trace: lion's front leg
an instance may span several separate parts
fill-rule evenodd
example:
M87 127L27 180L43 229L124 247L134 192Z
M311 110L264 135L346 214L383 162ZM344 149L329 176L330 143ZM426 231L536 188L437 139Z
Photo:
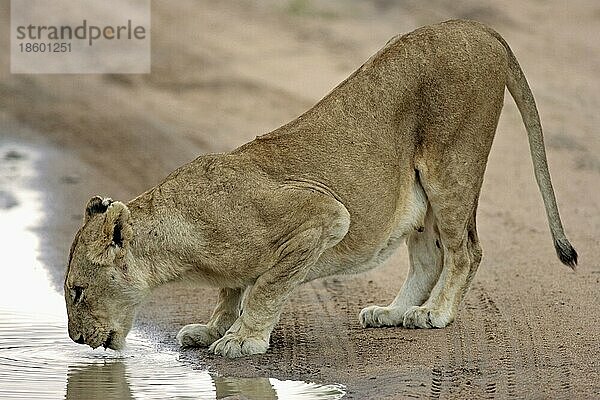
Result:
M242 315L235 322L223 337L213 343L210 348L214 353L233 358L248 355L265 353L268 349L271 332L278 320L282 306L289 295L303 280L308 270L314 263L320 254L318 245L320 233L317 229L310 229L296 236L289 241L287 247L289 254L284 255L280 262L260 276L248 294Z
M345 207L335 200L316 198L310 209L299 210L305 218L293 231L282 238L276 254L278 260L276 264L261 275L249 291L245 300L243 312L223 337L213 343L210 348L214 353L232 358L241 356L265 353L269 346L271 332L279 319L282 307L293 290L304 281L308 273L323 252L341 241L347 232L349 225L349 215Z
M183 327L177 334L177 339L180 345L184 347L207 347L224 335L227 330L231 327L238 318L240 314L240 308L245 288L221 288L219 292L219 297L217 305L210 319L207 324L190 324Z

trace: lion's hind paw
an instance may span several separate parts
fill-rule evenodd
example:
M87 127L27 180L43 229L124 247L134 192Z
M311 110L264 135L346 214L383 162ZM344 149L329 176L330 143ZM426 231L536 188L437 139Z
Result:
M441 328L445 327L452 322L453 319L451 314L443 310L437 310L424 306L415 306L408 309L404 315L403 325L407 328Z

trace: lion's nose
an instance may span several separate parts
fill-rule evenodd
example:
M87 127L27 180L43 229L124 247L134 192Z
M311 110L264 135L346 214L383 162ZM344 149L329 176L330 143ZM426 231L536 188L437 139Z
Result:
M72 326L71 321L69 321L68 328L68 333L70 338L76 343L81 344L85 344L84 335L80 333Z

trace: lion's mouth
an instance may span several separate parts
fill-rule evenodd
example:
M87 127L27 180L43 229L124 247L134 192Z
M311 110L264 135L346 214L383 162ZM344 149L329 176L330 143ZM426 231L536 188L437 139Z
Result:
M114 349L114 344L113 342L116 331L112 330L114 331L110 331L106 339L102 344L105 350L108 348Z

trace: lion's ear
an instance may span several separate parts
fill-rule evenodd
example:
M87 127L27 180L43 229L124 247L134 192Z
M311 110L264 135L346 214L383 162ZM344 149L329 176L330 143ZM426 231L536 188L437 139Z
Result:
M90 247L90 258L96 262L107 265L113 263L116 258L122 258L125 254L124 250L133 238L133 231L130 219L130 212L126 205L118 201L111 201L104 214L104 220L102 223L98 237Z
M114 201L110 198L103 198L99 196L94 196L87 203L85 215L84 219L84 223L88 221L92 216L96 214L100 214L106 212L108 208Z
M115 201L110 204L107 209L102 229L105 237L111 237L110 245L122 248L130 242L133 233L130 221L130 212L126 205L118 201Z

